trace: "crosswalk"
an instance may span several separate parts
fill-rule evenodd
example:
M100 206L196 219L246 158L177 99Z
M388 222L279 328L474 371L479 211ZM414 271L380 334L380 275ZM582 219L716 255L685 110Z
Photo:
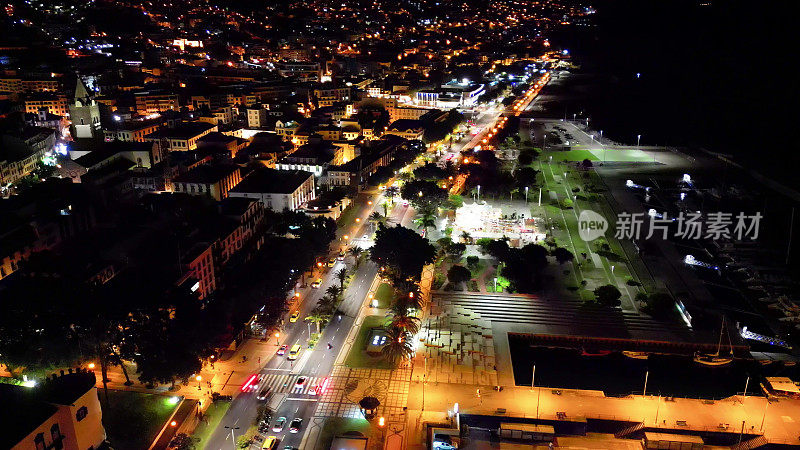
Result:
M267 387L271 388L271 393L286 393L300 395L315 395L313 388L323 383L325 377L317 377L294 374L269 372L267 373L260 373L258 385L254 392L258 393ZM300 377L305 378L305 382L300 386L295 385Z

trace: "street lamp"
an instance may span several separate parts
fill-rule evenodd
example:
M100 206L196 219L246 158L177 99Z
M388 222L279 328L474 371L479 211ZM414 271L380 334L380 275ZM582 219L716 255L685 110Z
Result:
M277 331L274 335L274 336L276 339L276 345L279 345L279 340L278 340L280 336L280 333L278 332Z
M637 150L639 149L640 143L641 134L638 134L637 137Z
M525 188L525 196L526 206L528 202L528 194L529 188L527 185Z
M494 291L496 294L497 290L497 277L495 277L493 278L494 282Z
M201 386L200 382L202 381L202 377L201 375L197 375L195 378L198 383L198 390L201 390Z

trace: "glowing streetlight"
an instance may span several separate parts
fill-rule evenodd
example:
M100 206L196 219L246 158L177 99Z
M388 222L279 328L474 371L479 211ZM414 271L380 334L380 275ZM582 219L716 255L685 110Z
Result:
M279 341L278 340L280 336L280 333L278 332L277 331L274 335L274 336L276 340L276 345L279 345Z
M195 378L198 383L198 390L202 390L200 382L202 381L202 377L201 375L197 375Z
M94 362L88 364L88 368L93 370L96 367Z

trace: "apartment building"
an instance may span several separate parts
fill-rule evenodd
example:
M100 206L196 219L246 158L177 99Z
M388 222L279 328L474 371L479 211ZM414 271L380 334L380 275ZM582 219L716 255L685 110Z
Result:
M240 168L236 165L220 164L205 164L196 167L183 174L176 177L172 182L174 192L186 193L192 195L207 195L218 201L227 198L230 190L242 181Z
M167 91L153 90L139 92L135 94L136 109L139 114L148 115L170 110L180 110L178 95Z
M66 96L59 94L38 93L36 94L30 94L24 101L25 113L33 113L35 114L45 109L49 113L64 117L69 117L69 104Z

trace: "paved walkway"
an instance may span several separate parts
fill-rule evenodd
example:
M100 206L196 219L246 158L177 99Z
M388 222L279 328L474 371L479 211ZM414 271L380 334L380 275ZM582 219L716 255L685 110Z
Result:
M499 392L481 388L480 397L476 396L476 388L470 385L439 383L422 383L414 381L409 394L409 417L413 419L408 426L412 428L422 412L423 388L425 411L452 411L454 403L458 401L460 413L467 414L495 415L498 408L505 408L504 416L549 420L556 420L560 412L565 420L599 419L638 422L644 422L646 427L665 432L672 430L685 433L694 431L721 432L737 434L744 430L745 438L763 434L769 443L800 445L800 419L796 413L800 408L800 400L786 399L768 401L763 397L746 397L736 396L713 402L694 399L675 398L671 400L654 396L605 397L601 392L591 391L563 390L556 391L547 388L511 387Z

